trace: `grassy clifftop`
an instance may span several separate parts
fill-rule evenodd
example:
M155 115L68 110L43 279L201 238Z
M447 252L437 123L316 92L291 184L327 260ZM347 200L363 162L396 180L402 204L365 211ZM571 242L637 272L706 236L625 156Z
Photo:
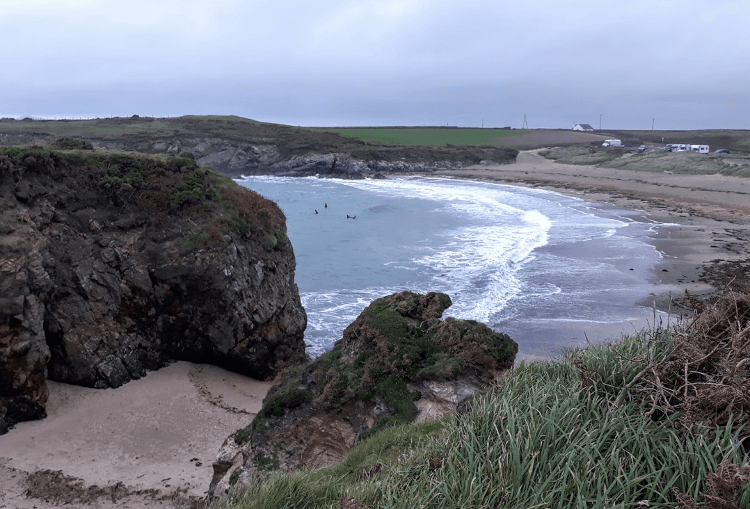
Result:
M150 155L118 151L95 151L88 149L86 143L70 139L61 139L56 142L57 147L81 147L85 148L11 147L0 147L0 177L18 182L17 196L32 198L48 184L64 179L77 187L77 193L68 205L101 202L111 205L102 215L90 218L102 224L120 221L127 215L138 216L132 220L158 225L171 221L181 233L181 245L187 249L200 249L219 242L225 234L245 235L260 239L273 247L280 239L285 238L286 225L283 213L276 204L247 189L241 187L232 180L209 168L199 166L189 153L178 156Z

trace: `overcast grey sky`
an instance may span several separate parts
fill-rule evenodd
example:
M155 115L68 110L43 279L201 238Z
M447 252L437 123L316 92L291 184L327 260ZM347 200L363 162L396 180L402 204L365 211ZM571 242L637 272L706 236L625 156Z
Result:
M396 125L521 126L525 115L530 127L570 127L577 121L607 128L640 129L659 129L750 128L750 2L746 0L514 0L314 0L0 0L0 116L83 117L144 115L231 114L267 121L299 125Z

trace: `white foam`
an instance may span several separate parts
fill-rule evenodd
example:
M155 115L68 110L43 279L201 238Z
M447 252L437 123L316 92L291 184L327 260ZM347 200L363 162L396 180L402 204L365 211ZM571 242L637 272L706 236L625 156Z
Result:
M331 285L325 277L336 275L327 264L316 267L316 290L300 293L309 321L306 338L311 356L320 355L341 337L342 332L374 299L407 289L417 292L440 291L449 294L454 304L445 315L477 320L493 325L511 319L517 328L520 315L549 329L556 322L607 324L631 315L619 309L612 314L595 300L606 296L611 283L625 293L633 280L625 278L609 283L616 270L628 270L623 260L648 259L656 249L641 249L633 234L659 225L636 223L591 206L581 199L563 196L551 191L441 178L410 178L352 181L286 177L251 177L251 181L295 185L276 194L280 200L306 207L292 217L302 218L325 197L336 196L336 205L362 203L357 222L335 223L331 214L315 216L315 232L344 231L355 232L336 241L356 248L353 260L372 253L371 264L361 263L359 271ZM402 218L408 222L400 224L400 239L413 223L414 239L394 248L387 235L370 241L369 229L381 233L384 225ZM594 244L599 259L569 244L602 239L606 244ZM424 200L407 206L394 200ZM313 251L329 256L330 250ZM298 261L306 259L304 254L298 253Z

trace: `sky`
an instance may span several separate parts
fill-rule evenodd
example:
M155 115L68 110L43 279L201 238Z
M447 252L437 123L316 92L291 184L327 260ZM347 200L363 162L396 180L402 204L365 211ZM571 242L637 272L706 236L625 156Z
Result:
M570 128L576 122L609 129L750 129L750 3L746 0L315 0L0 0L0 117L89 118L134 115L162 117L195 114L237 115L262 121L305 126L422 126L505 127Z

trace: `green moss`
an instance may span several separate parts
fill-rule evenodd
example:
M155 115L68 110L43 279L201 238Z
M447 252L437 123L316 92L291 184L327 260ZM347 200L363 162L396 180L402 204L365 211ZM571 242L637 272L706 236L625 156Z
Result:
M312 401L313 396L311 390L302 390L295 388L289 388L280 394L273 396L269 401L265 403L261 412L267 415L272 415L278 417L283 416L287 410L296 408L305 403Z
M229 482L229 486L233 486L238 482L239 478L239 473L240 473L239 469L237 469L230 475Z
M265 238L266 245L267 245L271 248L275 248L278 243L278 239L273 235L267 235Z
M196 250L204 248L208 246L211 242L211 237L209 232L202 228L197 228L191 232L189 236L187 241L183 245L183 247L189 250Z
M278 392L270 394L264 401L263 406L257 416L252 425L256 428L262 428L265 424L266 417L282 417L287 411L298 407L303 404L311 402L314 396L313 391L305 387L300 386L301 382L303 366L297 366L288 370L284 373L287 378L286 382Z
M425 361L424 366L417 373L417 377L422 378L427 378L437 376L458 376L464 371L465 367L464 361L458 357L447 353L432 353Z
M341 359L342 355L342 351L338 345L336 347L322 356L325 361L329 361L333 362L338 361Z
M390 307L386 301L379 299L368 306L362 313L371 325L375 327L388 339L392 339L397 340L402 337L410 335L410 328L404 321L402 316Z
M278 470L280 465L279 464L279 460L277 455L272 453L270 456L266 456L263 452L259 452L254 456L253 461L258 470L265 471Z
M239 430L236 434L234 439L237 444L241 444L245 442L250 439L252 432L253 427L252 424Z

